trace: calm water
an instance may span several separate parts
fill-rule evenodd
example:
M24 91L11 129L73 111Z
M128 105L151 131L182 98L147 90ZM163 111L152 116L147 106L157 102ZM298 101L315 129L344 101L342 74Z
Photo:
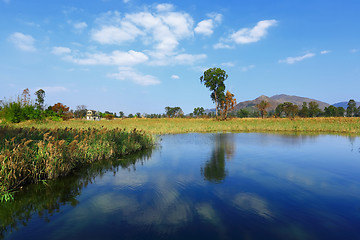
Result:
M17 195L17 201L0 205L0 237L14 239L273 239L360 239L360 138L327 135L315 136L277 135L253 133L239 133L237 134L191 134L162 136L161 146L151 152L120 161L108 161L79 170L73 175L61 180L31 186Z

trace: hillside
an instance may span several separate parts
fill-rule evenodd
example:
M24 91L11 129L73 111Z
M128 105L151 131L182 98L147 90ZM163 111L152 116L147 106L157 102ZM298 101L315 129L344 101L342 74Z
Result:
M333 104L332 103L333 106L338 107L343 107L345 110L348 106L348 102L341 102ZM359 107L360 106L360 102L356 102L356 106Z
M270 103L270 108L269 106L268 111L274 110L279 104L286 102L290 102L299 106L300 107L302 106L303 102L307 102L308 103L313 101L318 103L319 104L319 108L323 110L324 108L329 106L330 104L317 100L304 97L287 95L285 94L278 94L280 95L275 95L271 97L268 97L263 95L253 100L250 100L238 103L235 107L235 111L245 108L255 108L255 105L259 103L264 100Z

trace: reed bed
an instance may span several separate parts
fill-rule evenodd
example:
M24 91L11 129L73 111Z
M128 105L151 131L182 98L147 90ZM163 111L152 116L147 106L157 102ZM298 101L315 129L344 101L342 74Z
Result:
M254 118L235 118L224 121L218 121L214 119L198 118L176 118L148 119L144 118L130 119L121 119L96 121L74 120L63 122L54 122L50 121L42 122L27 122L16 124L17 127L60 128L69 127L79 129L90 127L100 129L104 127L109 129L120 128L128 130L136 128L151 134L172 134L194 132L286 132L309 133L324 133L345 134L360 135L360 118L334 117L325 118L325 117L319 118L297 118L293 119L283 118L268 118L264 119Z
M66 175L79 166L85 164L100 160L126 155L152 146L154 141L152 136L136 129L129 131L117 128L109 129L103 128L99 129L91 128L55 128L51 129L41 128L16 128L8 126L0 126L0 193L1 201L8 200L13 197L10 192L28 183L34 183L48 179L54 179Z

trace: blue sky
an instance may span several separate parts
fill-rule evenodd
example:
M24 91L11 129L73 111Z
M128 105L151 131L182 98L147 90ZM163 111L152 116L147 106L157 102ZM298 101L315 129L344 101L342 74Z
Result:
M41 87L46 93L46 104L51 105L60 102L74 109L78 105L84 104L90 109L104 111L132 113L163 113L166 106L179 106L187 113L192 112L195 107L213 108L214 104L210 101L210 93L200 82L199 78L205 70L211 67L220 67L228 73L229 77L226 81L227 89L234 93L238 102L256 98L261 95L289 94L318 99L332 104L341 101L347 101L352 98L359 102L360 76L360 0L284 0L192 1L186 0L157 2L133 0L51 0L0 0L0 98L14 98L27 88L33 93Z

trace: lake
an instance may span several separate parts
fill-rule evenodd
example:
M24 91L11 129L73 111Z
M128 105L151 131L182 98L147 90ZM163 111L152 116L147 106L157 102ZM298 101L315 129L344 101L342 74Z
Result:
M0 238L13 239L214 239L360 239L360 138L347 136L250 133L222 133L206 134L190 133L192 134L164 135L159 137L159 146L153 150L121 160L109 160L79 169L72 175L56 181L48 181L27 187L16 195L16 201L0 204Z

